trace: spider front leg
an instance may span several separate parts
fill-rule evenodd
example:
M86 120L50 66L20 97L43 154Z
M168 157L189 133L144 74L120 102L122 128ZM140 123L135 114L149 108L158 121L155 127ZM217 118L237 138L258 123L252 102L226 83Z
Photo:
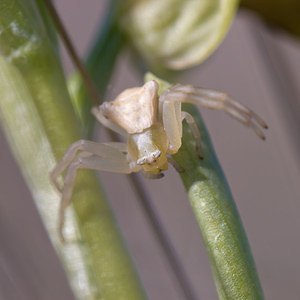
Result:
M162 93L160 100L160 106L163 110L166 105L171 102L178 103L183 103L181 102L196 104L194 105L199 105L213 109L217 109L222 110L248 127L252 127L256 133L261 139L266 139L263 133L259 127L267 128L266 123L256 114L251 110L226 94L224 93L212 90L199 88L188 85L184 85L178 84L171 87Z
M200 132L193 118L189 113L181 111L181 102L166 101L162 102L160 98L159 115L159 121L162 122L169 141L169 147L168 154L174 154L178 151L181 146L182 132L182 121L185 119L193 134L196 141L196 148L199 158L203 159L203 154L201 144L201 139Z
M62 194L59 213L59 233L62 240L63 240L62 231L64 223L64 214L65 210L70 203L74 184L75 182L77 171L80 168L98 170L111 172L128 174L130 173L139 171L141 167L128 160L127 155L123 152L126 148L126 144L120 143L109 143L101 144L85 140L81 140L74 143L69 147L64 156L51 173L49 178ZM58 185L57 180L58 178L66 169L65 180L62 188ZM76 156L78 150L82 150L83 151Z
M60 162L56 166L50 175L50 179L59 191L62 192L62 188L58 184L57 180L60 174L64 172L64 171L70 164L75 158L78 151L84 151L88 153L97 155L103 158L106 158L117 162L118 161L123 162L126 157L123 152L126 148L126 144L120 143L108 143L100 144L95 142L84 140L79 140L71 145L67 150Z
M115 132L126 138L128 137L128 131L127 133L124 129L108 119L104 116L99 107L93 107L92 109L92 113L96 118L99 122L107 128L110 129Z

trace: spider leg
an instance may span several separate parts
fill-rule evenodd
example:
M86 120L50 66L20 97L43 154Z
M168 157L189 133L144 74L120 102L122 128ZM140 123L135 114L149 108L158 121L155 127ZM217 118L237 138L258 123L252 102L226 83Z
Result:
M118 150L123 153L126 153L126 155L128 151L127 150L127 145L126 143L118 142L104 142L100 144L105 145Z
M101 111L98 107L94 106L92 109L92 113L101 124L111 130L123 136L124 137L128 137L128 132L124 130L124 129L112 122L103 115Z
M163 105L159 111L159 118L163 124L166 133L168 138L169 143L169 147L167 153L170 154L174 154L178 151L181 146L182 132L182 122L181 107L181 103L179 102L165 101Z
M200 132L194 119L191 114L183 111L181 112L182 120L185 119L191 130L194 137L196 141L196 147L198 155L200 159L203 159L203 153L202 149Z
M144 178L149 179L159 179L165 176L164 175L162 172L155 174L147 172L143 170L141 171L143 172L141 172Z
M71 145L67 150L60 162L56 166L50 175L50 179L56 188L61 192L62 190L57 181L59 175L63 173L70 163L75 159L76 155L79 150L84 151L88 153L97 155L103 158L109 159L122 162L124 161L124 153L122 153L126 148L126 144L118 143L112 143L100 144L95 142L84 140L79 140Z
M65 210L70 203L75 180L78 169L88 169L108 171L111 172L128 174L134 172L139 171L140 167L133 163L128 161L126 155L116 150L119 154L114 156L110 154L110 158L104 150L102 158L99 155L101 151L99 150L95 154L85 151L80 153L64 168L67 168L65 179L63 187L61 191L62 195L61 200L59 214L58 227L60 236L63 241L62 231L64 224L64 214ZM108 149L115 150L112 148L107 146ZM98 144L100 148L104 145Z
M170 164L174 167L177 172L182 173L185 171L183 167L174 159L173 158L168 156L167 159Z
M182 121L185 119L191 130L194 137L196 141L196 146L198 155L202 160L203 156L201 144L201 139L199 130L193 118L189 113L181 111L181 103L179 102L165 101L161 107L162 111L160 111L160 117L164 126L165 131L167 135L169 141L169 145L168 154L172 154L176 153L181 146L182 130Z
M165 103L172 102L184 102L199 105L213 109L218 109L222 110L231 116L244 124L249 127L252 127L256 133L260 138L265 139L265 137L263 133L259 127L267 128L266 123L256 114L251 110L226 94L224 93L211 90L194 87L190 85L182 85L178 84L173 86L168 89L161 95L160 100L160 106L164 105L163 106L163 111L164 109Z

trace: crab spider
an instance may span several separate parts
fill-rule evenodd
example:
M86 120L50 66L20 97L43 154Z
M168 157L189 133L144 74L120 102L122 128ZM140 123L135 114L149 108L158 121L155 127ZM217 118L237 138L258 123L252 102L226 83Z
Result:
M118 133L127 139L127 143L112 142L99 144L91 141L81 140L74 143L69 147L62 159L53 170L50 176L52 182L62 194L60 213L60 228L62 228L64 211L70 202L77 169L82 168L129 174L133 172L142 171L146 178L159 178L163 176L162 171L168 169L168 163L172 164L178 172L184 171L170 155L175 154L181 146L182 130L182 120L186 120L195 138L198 155L202 158L200 133L193 118L189 113L181 111L181 102L190 103L214 109L222 110L248 127L252 127L260 138L265 138L259 126L267 128L265 122L252 111L226 94L212 90L199 88L189 85L176 84L165 90L158 98L158 83L154 80L148 82L142 87L128 89L124 91L112 102L105 102L98 107L93 107L92 112L98 121L108 128ZM62 187L58 184L57 179L66 169L65 180ZM77 155L78 150L82 151Z

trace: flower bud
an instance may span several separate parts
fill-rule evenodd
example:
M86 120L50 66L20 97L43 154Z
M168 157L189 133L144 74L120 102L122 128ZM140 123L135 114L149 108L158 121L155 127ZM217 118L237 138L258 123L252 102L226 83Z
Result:
M125 32L133 46L150 65L156 65L158 64L171 69L182 69L194 66L200 63L214 51L224 37L230 26L237 4L237 0L163 0L124 0L120 2L119 19L119 27Z

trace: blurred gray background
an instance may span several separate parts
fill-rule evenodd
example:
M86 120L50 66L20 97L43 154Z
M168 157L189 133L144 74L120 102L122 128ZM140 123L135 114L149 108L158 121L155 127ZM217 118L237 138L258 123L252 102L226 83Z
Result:
M300 158L299 118L300 114L300 43L283 33L273 31L265 26L260 20L245 12L240 12L223 44L209 59L200 66L184 73L180 82L225 91L251 108L266 120L270 128L266 133L267 139L264 143L251 132L221 112L201 110L221 164L226 175L246 230L266 298L274 300L287 299L300 299L300 243L299 239L300 187L299 182ZM14 300L57 299L69 300L73 298L61 266L48 239L34 204L7 146L4 136L0 131L0 187L1 191L0 210L0 299ZM103 180L113 208L148 295L150 299L184 299L157 240L142 210L128 179L125 175L103 173L99 175ZM144 181L172 242L199 299L217 299L216 293L208 261L199 231L178 175L171 168L163 179L156 181ZM83 56L94 34L99 21L105 12L106 1L61 0L56 2L58 10L79 53ZM123 53L110 85L110 99L126 88L141 85L141 78L129 61L128 53ZM73 69L64 52L64 61L67 73Z

